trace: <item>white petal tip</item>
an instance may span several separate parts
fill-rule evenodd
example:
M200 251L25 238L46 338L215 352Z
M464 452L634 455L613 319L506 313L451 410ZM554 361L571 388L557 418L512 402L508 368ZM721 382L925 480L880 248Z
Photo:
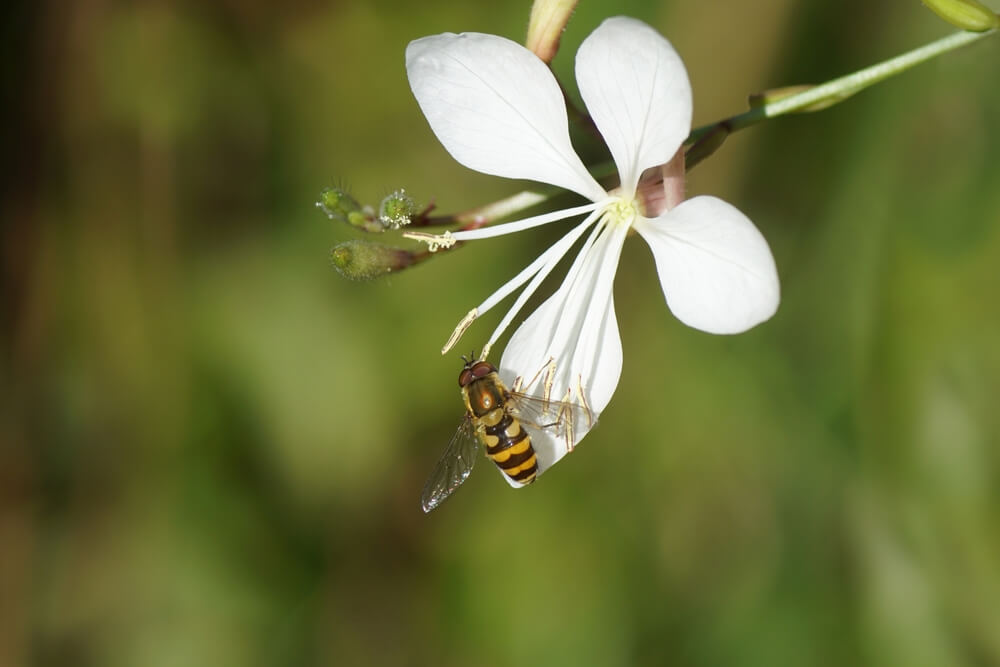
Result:
M735 207L715 197L701 196L686 201L657 219L639 221L635 227L648 243L654 255L661 284L668 306L675 316L688 326L714 334L731 334L742 333L769 319L776 313L780 300L780 284L774 260L767 242L749 219Z

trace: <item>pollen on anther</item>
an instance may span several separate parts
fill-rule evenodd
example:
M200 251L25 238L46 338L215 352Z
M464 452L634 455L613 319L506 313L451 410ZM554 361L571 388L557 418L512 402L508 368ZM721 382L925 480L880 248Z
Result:
M429 234L421 232L405 232L402 237L421 242L426 243L430 252L435 252L440 249L446 249L454 246L458 241L452 237L450 231L446 231L440 235Z
M478 309L474 308L461 320L454 330L441 351L442 355L447 353L458 341L464 333L478 316ZM489 350L488 347L484 349ZM485 360L485 353L483 357Z

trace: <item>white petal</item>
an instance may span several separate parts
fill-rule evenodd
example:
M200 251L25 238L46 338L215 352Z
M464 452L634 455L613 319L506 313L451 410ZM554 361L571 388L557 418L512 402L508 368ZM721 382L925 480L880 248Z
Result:
M560 186L598 202L606 194L589 173L570 143L564 99L555 79L544 63L525 48L505 38L480 33L446 34L414 40L406 49L407 72L412 90L434 133L452 156L465 166L484 173L506 177L532 180Z
M535 395L543 394L544 370L550 359L556 361L550 397L556 401L569 393L574 402L583 403L578 395L581 389L595 420L609 402L619 380L622 366L622 351L613 302L613 281L627 229L623 226L597 227L575 261L561 287L518 328L506 348L500 363L500 375L508 384L521 375L528 384L522 391ZM566 441L546 430L532 433L540 474L567 453ZM580 419L575 425L575 444L579 442L591 428Z
M779 281L773 257L766 241L750 220L736 208L716 197L700 196L686 201L656 219L638 219L633 225L651 247L662 287L669 309L685 324L710 333L723 334L740 333L770 318L776 311L780 297Z
M690 131L692 111L691 87L682 61L669 42L645 23L624 16L606 19L583 43L576 56L576 75L580 91L589 112L608 145L619 171L626 194L634 194L640 174L647 168L665 163L674 155Z

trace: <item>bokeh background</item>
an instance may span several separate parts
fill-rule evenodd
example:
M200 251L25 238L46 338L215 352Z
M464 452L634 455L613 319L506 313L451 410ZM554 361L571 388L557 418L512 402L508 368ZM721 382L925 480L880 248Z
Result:
M322 187L339 183L369 203L400 187L447 213L491 201L527 186L470 172L453 162L432 136L408 90L402 55L408 40L443 31L479 30L522 40L530 3L293 1L9 2L3 24L3 268L0 405L0 664L5 665L918 665L1000 665L1000 137L1000 37L945 56L819 114L781 119L741 132L691 174L690 192L717 194L749 214L770 241L783 283L783 304L773 320L737 338L688 330L668 313L645 244L628 242L615 288L626 359L621 384L598 429L537 484L515 493L485 461L455 497L428 517L417 506L421 487L461 418L457 355L437 352L456 321L561 232L544 229L471 245L375 283L348 283L329 266L329 247L359 234L330 222L313 206ZM648 21L672 41L690 68L698 125L742 111L747 94L775 86L824 81L943 36L953 30L916 2L586 2L570 24L554 68L571 88L575 47L605 16L623 13ZM492 312L468 333L462 348L481 346L500 316Z

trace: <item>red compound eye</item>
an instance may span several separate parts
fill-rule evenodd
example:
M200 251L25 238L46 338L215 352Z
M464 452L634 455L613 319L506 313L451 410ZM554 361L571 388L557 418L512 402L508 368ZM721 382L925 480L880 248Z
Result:
M465 387L471 383L475 379L472 372L468 367L462 370L459 376L458 383L460 387Z
M490 363L483 361L478 361L472 366L471 371L472 375L477 379L484 377L492 372L496 372L496 368Z

